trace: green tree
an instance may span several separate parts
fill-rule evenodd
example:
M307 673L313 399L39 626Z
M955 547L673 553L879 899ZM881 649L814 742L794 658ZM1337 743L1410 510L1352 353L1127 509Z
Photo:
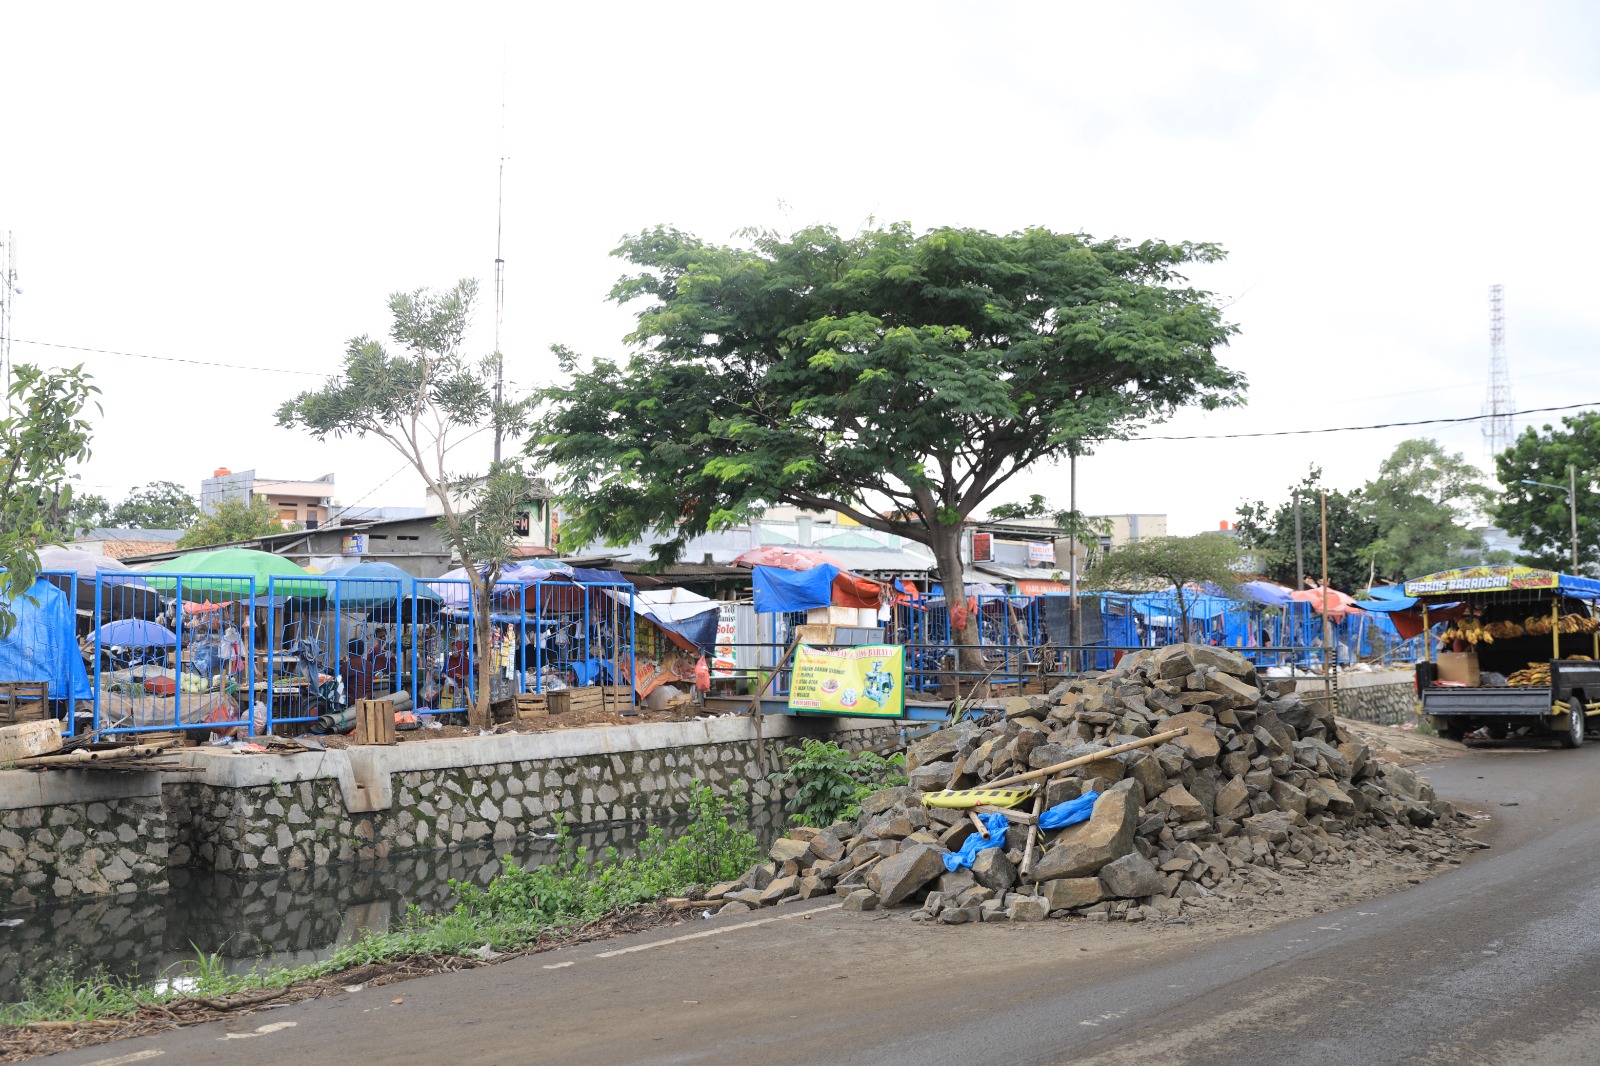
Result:
M1118 546L1103 554L1084 579L1091 588L1138 591L1153 581L1164 581L1175 587L1180 618L1187 620L1187 601L1184 586L1190 583L1215 585L1226 592L1238 584L1238 570L1243 558L1243 548L1236 538L1218 532L1185 537L1166 536L1145 538Z
M45 539L65 542L72 540L92 529L108 525L112 507L104 496L77 492L71 483L56 489L50 500L46 522L47 529Z
M185 548L230 544L299 529L299 523L282 524L278 509L262 496L252 496L249 500L227 499L220 502L212 512L200 516L183 534L177 542L178 547Z
M1568 464L1576 466L1576 504L1580 569L1588 575L1600 571L1600 501L1591 474L1600 466L1600 413L1584 412L1562 418L1563 429L1546 424L1540 429L1527 427L1506 451L1495 458L1496 474L1505 491L1495 511L1498 526L1523 541L1523 563L1564 572L1571 569L1571 521L1567 495L1559 489L1522 484L1526 479L1563 487L1569 484Z
M560 351L570 382L542 392L548 403L532 453L554 473L576 540L621 543L649 535L657 560L670 563L693 535L747 521L774 504L839 511L866 526L928 545L948 593L964 589L961 524L1013 478L1090 440L1117 438L1191 403L1213 408L1238 402L1245 379L1217 362L1216 352L1232 333L1209 293L1188 287L1179 269L1223 258L1215 244L1110 241L1033 229L1002 236L969 229L937 229L919 235L903 224L846 237L825 226L784 237L748 231L749 248L709 244L667 227L626 238L616 254L639 269L611 290L617 303L643 301L626 362L598 358L585 371L570 352ZM956 635L965 646L978 643L975 619Z
M0 568L0 637L8 635L16 622L11 601L31 588L38 575L38 546L58 530L61 514L71 512L73 498L67 470L89 458L92 423L84 416L85 408L101 409L93 399L100 392L80 366L65 370L46 370L26 363L13 365L6 414L0 418Z
M304 392L277 408L278 425L308 431L317 441L371 435L391 445L420 476L442 505L439 525L468 574L479 679L468 720L481 727L489 725L492 672L490 594L513 547L512 517L531 502L531 483L511 464L496 464L484 480L450 471L458 444L484 431L520 429L527 405L497 400L494 356L473 363L460 354L478 289L470 278L443 292L418 291L390 295L391 337L404 351L393 353L365 335L348 343L341 374L319 390Z
M1482 563L1483 537L1466 526L1472 516L1483 512L1494 497L1481 472L1459 453L1448 453L1436 440L1412 439L1401 442L1380 465L1377 477L1362 488L1367 511L1379 534L1371 549L1378 573L1396 581L1428 574L1452 567Z
M186 529L199 518L200 512L193 498L183 486L171 481L156 481L131 491L111 513L111 525L124 528L163 529Z
M1330 582L1337 588L1352 589L1366 587L1371 573L1373 547L1380 531L1370 516L1362 490L1347 492L1331 489L1327 491L1328 541L1328 570ZM1240 504L1236 526L1242 541L1258 559L1267 577L1294 588L1297 582L1294 492L1274 509L1261 501ZM1297 487L1302 518L1301 540L1306 576L1321 579L1321 494L1324 490L1321 468L1314 466Z

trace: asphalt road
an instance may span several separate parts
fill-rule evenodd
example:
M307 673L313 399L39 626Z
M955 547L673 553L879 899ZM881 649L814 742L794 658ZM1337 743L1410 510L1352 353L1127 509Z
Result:
M113 1066L135 1062L316 1064L727 1063L999 1064L1058 1063L1264 1064L1329 1063L1563 1064L1600 1062L1600 745L1575 751L1480 752L1424 769L1441 795L1493 814L1493 850L1477 854L1458 869L1403 893L1277 927L1227 936L1200 928L1050 922L1029 926L923 927L903 918L784 908L753 919L698 921L634 937L272 1010L230 1021L63 1054L48 1062Z

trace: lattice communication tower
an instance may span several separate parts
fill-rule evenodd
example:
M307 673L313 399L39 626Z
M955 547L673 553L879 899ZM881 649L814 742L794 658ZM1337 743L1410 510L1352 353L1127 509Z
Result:
M1515 431L1512 418L1513 404L1505 344L1503 285L1495 284L1489 288L1490 310L1490 362L1487 398L1484 409L1483 434L1490 456L1499 455L1512 445Z

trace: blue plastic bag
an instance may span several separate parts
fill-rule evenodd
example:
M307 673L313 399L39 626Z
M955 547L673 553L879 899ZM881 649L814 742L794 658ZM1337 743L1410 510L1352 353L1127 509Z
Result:
M967 838L960 850L945 853L942 858L947 871L954 872L959 869L971 866L978 853L983 850L1004 845L1007 830L1009 823L1003 814L993 813L978 816L988 832L987 839L975 832Z
M1059 804L1041 813L1038 819L1038 824L1041 829L1053 830L1088 820L1092 813L1092 809L1100 794L1095 791L1089 791L1076 799Z

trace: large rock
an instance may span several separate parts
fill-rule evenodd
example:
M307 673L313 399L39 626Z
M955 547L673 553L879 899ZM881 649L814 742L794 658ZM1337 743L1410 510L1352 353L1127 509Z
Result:
M1097 873L1104 865L1132 852L1139 813L1138 783L1130 779L1119 783L1102 794L1095 804L1088 820L1061 831L1048 851L1036 865L1032 875L1039 881L1084 877Z
M1161 794L1160 798L1172 808L1173 815L1180 821L1197 821L1205 818L1205 811L1199 800L1182 785L1173 785Z
M1038 893L1045 898L1051 911L1087 906L1101 901L1106 895L1105 887L1098 877L1056 879L1042 882L1037 885Z
M1227 673L1217 672L1207 677L1206 686L1208 691L1222 695L1232 707L1240 708L1254 705L1260 699L1260 692L1255 686Z
M799 840L785 837L774 842L769 852L769 856L774 862L781 863L792 861L798 862L806 858L812 850L810 841Z
M1219 818L1236 818L1248 811L1249 790L1242 776L1233 776L1218 792L1215 803L1215 815Z
M1209 727L1213 721L1212 717L1201 712L1191 711L1164 719L1161 723L1162 732L1181 727L1188 727L1187 733L1169 742L1182 748L1197 767L1206 768L1214 765L1221 753L1221 744L1215 733Z
M845 852L845 844L830 830L822 830L812 838L808 845L809 851L819 859L830 863L835 862L842 858Z
M866 819L884 813L896 806L912 800L918 794L916 790L908 786L897 786L874 793L865 798L861 804L862 818Z
M1099 880L1103 882L1109 894L1116 897L1135 898L1166 893L1166 881L1152 863L1141 854L1134 852L1106 864L1099 872Z
M1236 653L1207 645L1188 645L1188 654L1192 662L1197 666L1210 666L1221 672L1242 679L1248 684L1254 686L1256 679L1256 668L1249 660Z
M906 752L906 764L908 771L925 764L941 760L952 759L956 754L977 731L975 727L963 723L957 726L938 729L916 740L909 745Z
M972 863L972 871L977 883L998 893L1008 892L1018 881L1018 870L1001 848L995 847L980 851Z
M879 863L866 877L867 886L877 895L882 906L892 906L904 900L945 872L941 849L928 845L913 845Z

